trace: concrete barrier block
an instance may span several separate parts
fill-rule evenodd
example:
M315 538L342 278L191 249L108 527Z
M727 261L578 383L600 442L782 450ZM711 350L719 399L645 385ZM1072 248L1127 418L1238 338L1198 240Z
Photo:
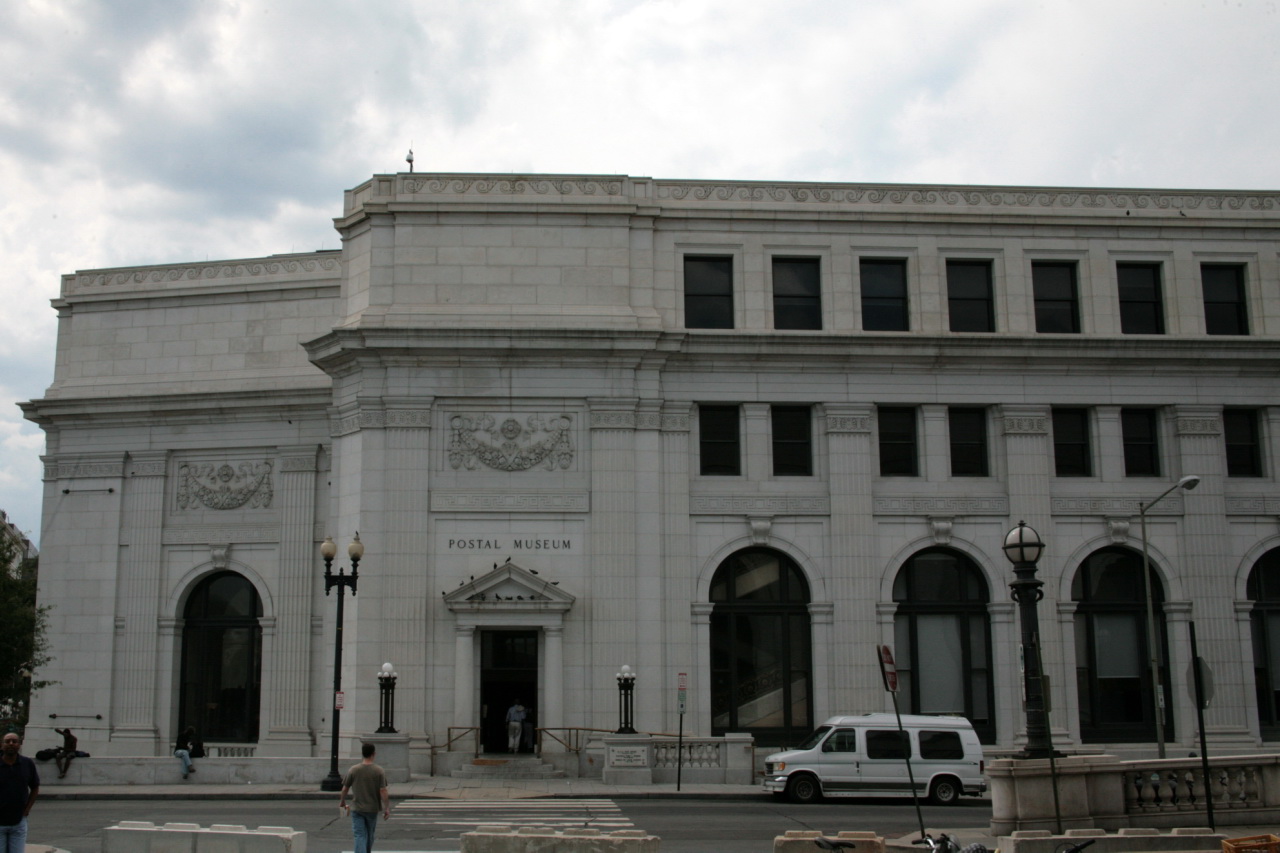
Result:
M1070 830L1064 835L1052 835L1048 833L1023 831L999 838L999 849L1004 853L1054 853L1066 846L1088 838L1096 838L1096 842L1086 853L1220 853L1222 840L1227 836L1205 829L1193 832L1190 828L1180 828L1166 834L1155 828L1123 828L1112 835L1097 829L1082 829Z
M774 853L811 853L816 847L815 840L824 836L823 832L804 830L790 830L774 839ZM854 843L856 847L850 848L856 853L884 853L885 848L884 839L873 832L861 831L842 831L832 837L840 840Z
M659 853L660 838L639 830L621 830L608 833L579 829L560 831L540 826L503 827L486 826L461 835L461 853Z
M116 825L105 829L103 833L102 853L306 853L306 833L287 827L261 827L255 831L240 825L214 825L206 829L194 823L167 823L162 826L140 821L123 821Z

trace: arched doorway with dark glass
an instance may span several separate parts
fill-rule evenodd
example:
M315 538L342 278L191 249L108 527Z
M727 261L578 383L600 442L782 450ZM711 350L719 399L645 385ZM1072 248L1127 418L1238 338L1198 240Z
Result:
M1150 662L1142 554L1123 546L1109 546L1093 552L1082 563L1073 578L1071 598L1076 602L1074 621L1076 672L1081 739L1087 743L1156 742L1156 706ZM1173 738L1172 700L1168 672L1169 651L1163 605L1166 597L1163 583L1152 564L1149 574L1157 641L1160 645L1161 683L1164 694L1165 717L1163 721L1166 738Z
M917 552L906 561L894 579L893 597L897 605L895 616L895 652L900 684L899 693L911 713L965 716L983 743L996 743L989 612L990 595L987 580L978 565L961 551L938 546Z
M255 743L258 739L261 684L262 603L253 583L235 571L219 571L204 577L193 589L184 607L179 697L179 730L193 725L202 740L235 743Z
M1248 578L1246 595L1253 603L1250 616L1257 707L1262 740L1267 741L1280 740L1280 548L1274 548L1263 555L1254 565Z
M711 697L712 733L750 732L760 747L795 745L812 730L812 655L808 584L798 564L785 554L772 548L757 547L740 550L721 562L711 582Z

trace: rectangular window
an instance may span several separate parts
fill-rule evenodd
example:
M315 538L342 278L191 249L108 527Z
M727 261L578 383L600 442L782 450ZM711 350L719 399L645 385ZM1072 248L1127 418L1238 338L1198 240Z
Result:
M684 256L684 290L685 324L687 328L734 329L733 274L732 257Z
M1262 477L1262 459L1258 411L1253 409L1226 409L1223 413L1224 437L1227 462L1227 473L1229 477Z
M902 760L910 757L910 743L908 733L904 731L894 730L866 730L866 750L868 759L891 759Z
M1201 264L1206 333L1212 335L1249 335L1248 319L1245 301L1245 285L1244 266L1240 264L1207 264Z
M1120 411L1125 464L1125 475L1131 477L1160 476L1159 453L1156 411L1149 409L1133 409L1125 408Z
M918 476L916 409L908 407L882 407L877 410L879 440L880 476Z
M935 731L921 730L918 734L920 746L920 757L924 760L963 760L965 756L964 749L959 733L951 730Z
M968 261L948 260L946 264L950 332L995 332L992 268L990 261Z
M811 476L813 472L812 449L811 410L809 406L772 406L771 412L773 476Z
M1121 328L1122 334L1165 334L1160 274L1160 265L1155 263L1117 263L1117 275Z
M860 259L860 274L861 298L864 330L887 331L905 331L909 329L906 270L906 261L901 259Z
M1034 262L1032 266L1033 289L1035 306L1036 331L1042 333L1080 333L1079 307L1076 280L1076 264L1072 262Z
M985 408L950 408L948 412L951 462L951 476L988 476L987 416Z
M1053 408L1052 413L1055 474L1061 477L1086 477L1092 475L1089 411L1083 408Z
M817 330L822 328L819 260L815 258L776 258L772 260L774 328L780 330Z
M700 474L711 476L739 476L741 471L740 452L739 406L706 405L698 407Z

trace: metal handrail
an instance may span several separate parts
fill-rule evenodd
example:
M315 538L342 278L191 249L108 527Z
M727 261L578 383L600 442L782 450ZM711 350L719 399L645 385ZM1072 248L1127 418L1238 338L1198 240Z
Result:
M476 757L480 754L480 726L465 727L451 726L448 729L447 741L444 745L445 751L451 751L454 743L466 736L469 732L474 735L474 739L473 752Z

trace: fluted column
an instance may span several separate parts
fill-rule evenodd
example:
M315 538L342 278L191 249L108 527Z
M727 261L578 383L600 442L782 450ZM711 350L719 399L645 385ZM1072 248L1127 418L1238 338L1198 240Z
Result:
M166 454L162 452L132 454L127 465L124 524L130 545L123 558L117 595L117 623L122 629L116 657L116 688L113 695L113 741L129 741L131 745L114 747L118 751L152 755L158 747L157 694L159 613L158 609L163 572L161 540L163 523Z
M710 721L706 706L701 704L696 672L697 650L693 627L688 618L690 603L700 598L691 546L689 481L690 439L690 406L685 403L665 405L661 414L661 464L663 473L661 503L662 531L662 555L664 579L663 624L666 628L666 672L687 672L690 678L685 725L691 726L691 735L705 735L710 733Z
M635 697L635 716L649 730L670 731L671 703L666 701L666 685L674 683L674 675L668 674L664 652L667 641L663 620L663 605L666 594L663 580L661 499L662 495L661 440L661 413L658 401L642 401L636 410L636 429L633 434L635 468L634 515L634 549L633 568L635 587L634 616L639 657L634 661L647 676L646 682L639 682Z
M563 677L564 657L563 628L557 625L543 627L545 660L541 716L540 725L544 728L558 728L564 726L564 681Z
M264 672L269 670L272 676L263 680L263 709L271 709L268 725L258 753L267 756L306 756L312 753L308 723L310 684L311 633L310 628L312 590L319 576L319 559L314 536L317 457L317 445L303 447L283 449L280 454L276 497L281 515L279 568L274 596L276 609L274 614L277 630L273 652L269 657L264 649Z
M478 725L479 721L474 708L474 645L475 627L471 625L457 625L455 631L454 670L454 681L453 692L454 702L453 725L461 727Z

